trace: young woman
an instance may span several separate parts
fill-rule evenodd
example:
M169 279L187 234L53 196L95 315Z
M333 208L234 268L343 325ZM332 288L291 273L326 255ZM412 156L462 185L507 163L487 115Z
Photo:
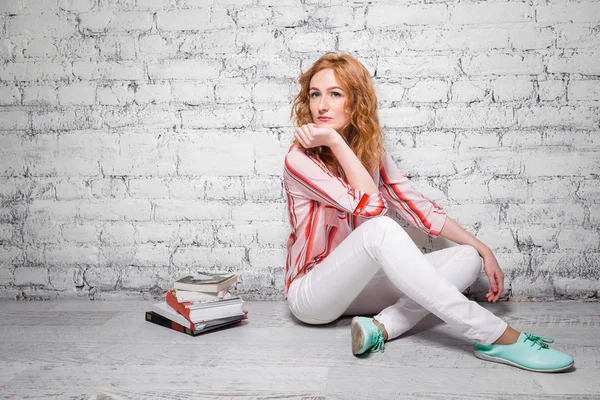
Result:
M553 339L516 331L501 319L461 294L484 269L491 286L486 296L489 302L496 302L503 291L503 274L491 250L448 217L442 208L413 189L407 177L401 173L384 147L377 115L377 101L371 77L364 66L349 54L326 53L299 78L300 90L294 101L292 113L297 123L294 142L285 157L284 184L292 233L288 239L285 284L285 297L292 313L301 321L311 324L328 324L343 315L376 315L372 318L354 317L351 325L352 351L356 355L366 352L383 351L384 341L397 337L410 329L430 311L475 343L475 355L482 359L504 363L533 371L550 372L565 370L574 364L572 357L547 346ZM386 216L391 207L411 224L429 235L445 237L460 245L424 255L397 222Z

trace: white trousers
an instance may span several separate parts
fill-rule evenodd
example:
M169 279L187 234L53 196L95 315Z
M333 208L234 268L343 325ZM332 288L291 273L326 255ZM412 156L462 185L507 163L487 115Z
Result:
M474 247L466 245L457 246L424 255L403 228L390 217L376 217L366 221L356 229L316 267L305 275L293 280L289 289L287 303L294 316L305 323L314 324L330 323L343 315L355 315L376 314L375 319L384 325L388 333L388 340L396 337L409 330L430 312L437 316L470 340L483 344L491 344L501 336L507 327L507 323L461 293L475 281L482 271L483 261Z

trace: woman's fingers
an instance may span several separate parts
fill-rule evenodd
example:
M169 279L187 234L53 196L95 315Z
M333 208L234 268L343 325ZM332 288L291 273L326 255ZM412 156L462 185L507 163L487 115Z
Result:
M300 128L295 131L295 136L296 138L304 148L308 148L307 144L305 140L303 131Z

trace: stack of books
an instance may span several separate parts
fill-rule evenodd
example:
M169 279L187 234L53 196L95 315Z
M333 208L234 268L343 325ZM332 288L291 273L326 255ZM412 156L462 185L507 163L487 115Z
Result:
M184 277L174 282L173 288L166 293L166 302L157 303L152 305L151 310L146 312L145 317L147 321L195 336L210 331L233 325L247 318L247 311L243 309L244 301L238 296L231 295L231 290L237 283L237 275L233 273L210 273L200 272L195 275Z

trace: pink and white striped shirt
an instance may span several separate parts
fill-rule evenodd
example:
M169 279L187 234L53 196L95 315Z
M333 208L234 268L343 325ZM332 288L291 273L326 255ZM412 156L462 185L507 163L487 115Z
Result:
M343 169L339 167L341 177L334 176L324 164L305 152L302 148L292 145L285 157L284 178L284 188L286 193L288 214L292 231L288 239L285 282L285 300L292 280L312 270L329 255L356 227L369 218L386 215L390 206L410 223L420 230L432 236L438 237L446 219L446 213L441 207L413 189L408 178L400 172L392 158L387 152L381 167L374 177L379 189L376 193L368 194L352 188L345 177Z

